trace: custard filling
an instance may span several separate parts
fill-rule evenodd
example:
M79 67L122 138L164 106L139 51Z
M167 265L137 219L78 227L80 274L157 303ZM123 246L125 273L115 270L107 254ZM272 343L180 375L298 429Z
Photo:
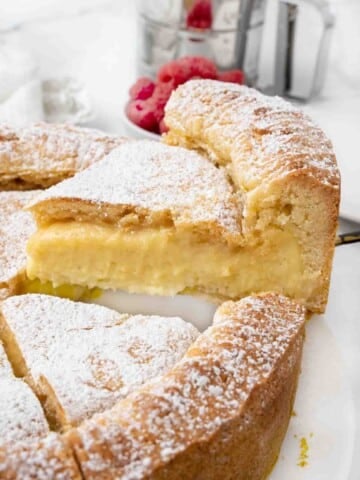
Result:
M52 288L61 285L79 285L80 287L108 289L121 289L133 293L143 293L163 295L173 295L189 290L205 293L218 298L236 298L255 292L273 290L298 298L303 298L304 290L302 283L303 269L299 245L291 233L275 228L269 228L255 246L233 247L221 242L204 242L189 231L178 231L173 227L129 231L110 226L71 221L55 223L39 229L29 240L27 274L30 279L38 279L42 282L51 282Z
M31 280L26 276L21 285L18 294L26 294L30 293L51 295L76 301L79 300L84 301L93 300L101 296L102 291L98 288L89 288L86 286L81 286L77 284L65 284L55 285L49 281L41 281L38 277Z

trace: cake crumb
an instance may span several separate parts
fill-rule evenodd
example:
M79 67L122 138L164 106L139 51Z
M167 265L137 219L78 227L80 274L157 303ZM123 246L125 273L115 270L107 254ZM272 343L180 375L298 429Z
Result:
M301 467L307 467L309 464L309 445L307 440L306 437L301 437L299 441L300 451L298 459L297 465Z

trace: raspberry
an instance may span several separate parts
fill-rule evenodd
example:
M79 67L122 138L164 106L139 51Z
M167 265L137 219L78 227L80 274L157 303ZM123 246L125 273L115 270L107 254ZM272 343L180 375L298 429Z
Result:
M157 107L161 107L163 110L172 92L175 88L174 85L170 82L168 83L158 83L155 88L152 98L152 99Z
M187 27L190 28L203 29L207 29L211 28L212 24L212 9L211 0L195 0L192 6L187 15L186 22Z
M128 117L133 123L142 128L148 131L158 132L158 121L153 110L151 103L150 104L151 99L146 100L134 100L129 102L126 109L126 113Z
M242 70L236 69L227 71L223 72L218 73L218 80L225 82L230 82L240 84L244 84L245 80L245 76Z
M198 56L186 56L170 62L162 66L159 71L157 76L159 83L163 83L170 84L172 89L173 89L189 80L193 78L202 78L213 79L217 78L217 70L215 64L209 58Z
M160 83L170 83L174 88L181 84L185 83L189 78L189 73L185 67L180 64L178 60L173 61L169 62L164 65L159 69L158 73L157 78Z
M151 99L150 105L149 107L153 114L156 120L156 121L158 125L164 116L164 105L158 104L157 104L155 99Z
M168 133L169 129L165 122L164 118L160 121L159 126L160 135L161 134Z
M217 78L217 70L216 66L213 61L205 57L199 56L187 56L179 59L178 62L182 67L185 71L188 71L188 76L187 80L192 78L215 79Z
M151 97L155 88L155 84L151 78L145 77L140 77L132 86L129 91L130 97L133 100L145 100Z

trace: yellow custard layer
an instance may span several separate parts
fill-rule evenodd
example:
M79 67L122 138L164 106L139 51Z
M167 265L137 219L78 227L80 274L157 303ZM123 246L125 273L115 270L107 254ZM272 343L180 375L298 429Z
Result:
M281 292L296 298L304 298L302 275L302 264L299 246L290 233L274 228L269 229L256 246L248 247L230 247L223 243L209 243L201 241L189 232L184 231L178 232L174 227L131 231L126 231L114 227L75 222L63 222L40 228L31 238L28 244L28 262L27 273L29 278L49 282L55 286L75 284L89 288L121 289L134 293L141 293L171 295L191 289L221 298L236 298L255 292L272 290Z

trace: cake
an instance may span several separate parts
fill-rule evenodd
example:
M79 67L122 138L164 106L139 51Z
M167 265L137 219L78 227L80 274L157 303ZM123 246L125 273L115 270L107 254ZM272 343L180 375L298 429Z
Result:
M126 143L114 150L104 159L82 172L42 193L29 207L37 223L37 231L28 242L28 277L51 282L55 285L76 283L90 288L121 289L131 292L168 295L186 292L203 295L219 302L265 291L275 291L295 299L314 312L323 312L326 306L335 241L339 200L339 175L331 145L322 132L305 115L282 100L264 96L251 89L214 81L190 81L173 92L166 109L166 122L170 129L164 140L171 146L148 141Z
M169 370L184 354L199 333L192 325L176 317L169 318L165 317L121 314L105 307L62 299L53 296L31 294L10 297L0 306L0 334L15 372L18 376L25 378L43 404L51 428L59 431L77 425L97 412L104 411L147 381Z
M63 433L60 425L50 425L55 432L50 432L38 401L24 380L34 387L28 376L12 379L25 387L30 400L21 398L19 415L12 405L16 397L6 388L8 399L2 407L1 425L6 415L13 421L11 431L3 435L0 450L0 477L9 480L125 479L240 479L262 480L269 473L277 458L292 410L300 367L305 321L305 308L283 296L268 293L224 303L216 312L212 326L199 335L188 327L185 337L196 338L185 353L178 341L173 347L182 352L159 375L139 385L107 410L102 410ZM29 336L39 337L38 349L51 354L52 345L42 339L48 336L53 328L45 319L63 321L67 334L74 328L80 330L111 328L120 318L120 328L130 321L120 314L92 305L74 307L75 302L36 295L8 298L1 306L3 318L1 332L12 367L18 376L22 374L17 357L28 357L25 341L18 341L16 349L7 331L9 323L19 333L19 325L28 317ZM136 357L142 357L142 364L149 361L149 351L133 342ZM74 316L68 308L71 303L71 309L92 309L93 317L86 315ZM84 401L79 380L78 391L72 401L81 407ZM18 424L31 431L29 440L23 442ZM10 369L5 359L0 364L0 375L9 375ZM62 366L65 377L67 369L77 369L70 357ZM47 399L39 395L42 408L47 412ZM42 303L42 308L28 308L33 301ZM62 320L53 313L61 307L64 314ZM37 432L31 427L31 419L36 417ZM57 339L60 326L53 333L53 343ZM36 316L39 327L33 326ZM159 355L168 355L164 350Z
M28 190L40 188L46 188L72 175L78 171L101 159L115 147L121 144L126 139L104 134L99 131L66 125L41 123L17 129L0 124L0 190Z
M32 127L16 135L6 128L0 137L0 160L5 157L3 188L42 188L72 176L29 199L28 211L20 212L21 204L3 201L2 211L10 218L19 211L30 227L21 238L1 226L0 237L3 267L0 295L8 298L0 303L0 365L0 391L6 391L0 403L5 414L0 423L5 433L0 442L0 477L9 480L53 479L58 480L188 480L264 480L275 465L291 414L299 375L307 312L324 312L328 293L339 202L339 174L330 142L308 117L279 98L268 98L253 90L213 81L190 81L173 93L166 110L167 133L162 144L150 141L124 142L120 139L99 140L94 133L62 126ZM166 295L181 293L200 295L220 304L211 326L202 333L179 318L122 314L106 308L39 294L17 295L32 289L52 293L108 289ZM19 158L32 166L30 175L17 163ZM10 242L19 238L19 255L14 255ZM23 247L29 236L25 276ZM6 163L13 154L14 171ZM4 193L9 199L18 192ZM27 148L33 161L27 162Z

